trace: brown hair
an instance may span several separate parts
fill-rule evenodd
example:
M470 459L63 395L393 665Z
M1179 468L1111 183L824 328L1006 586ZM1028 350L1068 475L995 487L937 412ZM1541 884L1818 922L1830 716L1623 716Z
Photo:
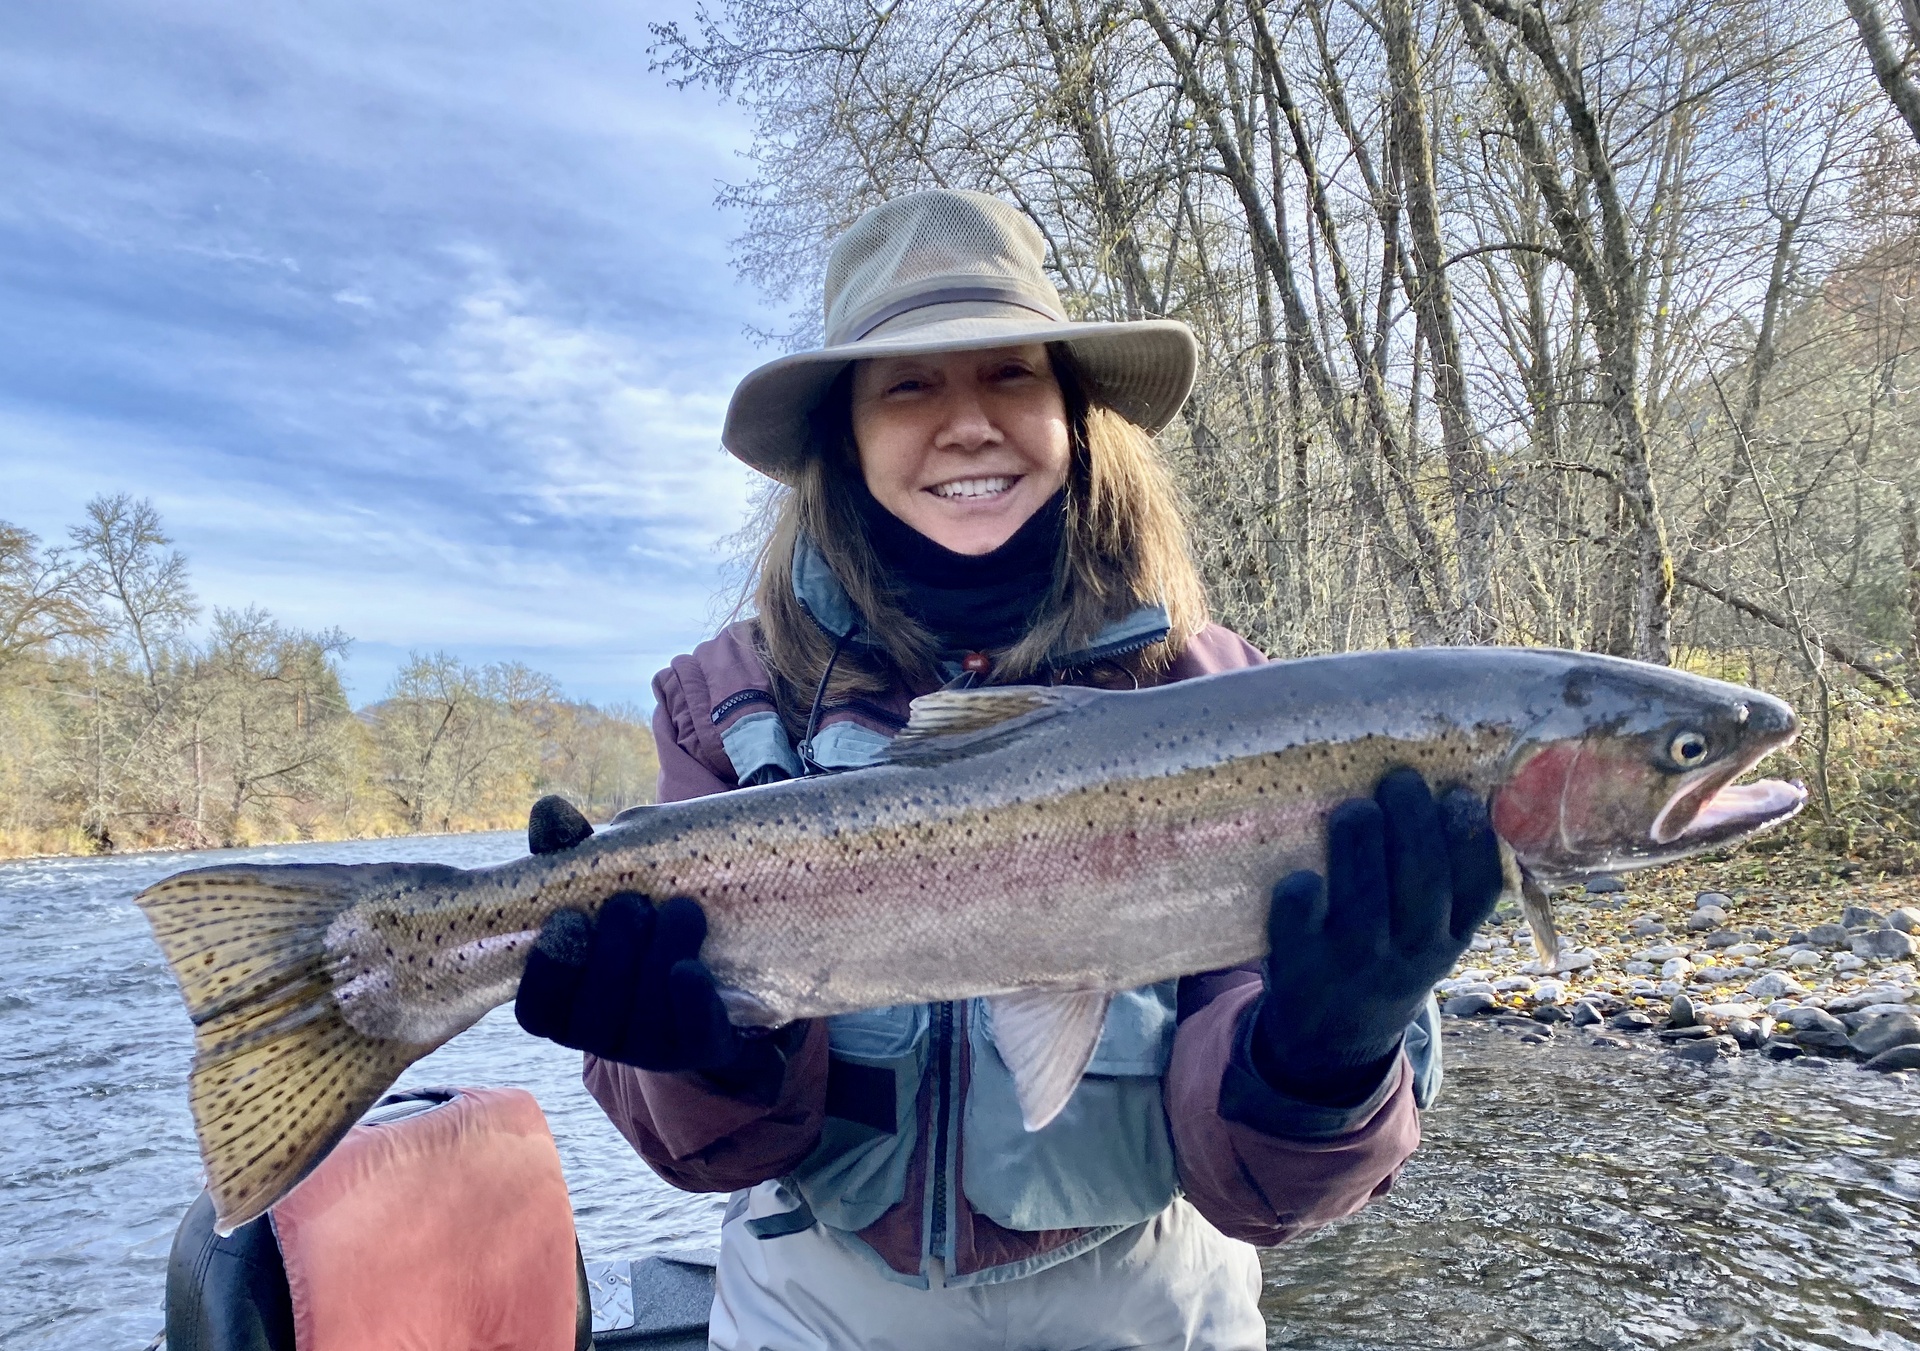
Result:
M1027 633L995 661L992 683L1018 683L1047 669L1049 654L1083 647L1108 624L1151 602L1165 606L1171 623L1166 640L1112 662L1138 681L1153 678L1167 666L1208 620L1204 590L1192 558L1180 496L1147 431L1087 397L1083 379L1064 345L1050 344L1048 353L1066 403L1070 433L1070 456L1066 487L1067 520L1051 591ZM863 623L862 640L843 647L824 698L828 705L888 691L903 679L914 688L939 684L936 638L901 609L855 505L851 486L861 474L851 427L851 365L812 417L813 451L798 478L774 505L772 525L754 564L751 587L761 646L782 717L796 740L804 735L816 687L834 654L835 642L809 617L791 588L791 569L801 535L809 536L843 587Z

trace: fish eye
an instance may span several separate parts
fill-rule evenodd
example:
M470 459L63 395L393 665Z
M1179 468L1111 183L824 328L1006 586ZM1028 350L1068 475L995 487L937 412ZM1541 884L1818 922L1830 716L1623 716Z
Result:
M1667 751L1670 761L1684 769L1693 768L1705 762L1710 752L1710 744L1705 734L1689 728L1678 733L1670 741Z

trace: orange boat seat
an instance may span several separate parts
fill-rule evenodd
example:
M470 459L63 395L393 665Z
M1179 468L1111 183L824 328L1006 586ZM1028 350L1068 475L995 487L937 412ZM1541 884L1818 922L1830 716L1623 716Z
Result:
M583 1351L591 1347L591 1309L560 1161L543 1114L531 1094L507 1087L419 1090L384 1098L274 1210L223 1238L214 1231L212 1200L203 1192L175 1235L167 1279L166 1342L169 1351Z

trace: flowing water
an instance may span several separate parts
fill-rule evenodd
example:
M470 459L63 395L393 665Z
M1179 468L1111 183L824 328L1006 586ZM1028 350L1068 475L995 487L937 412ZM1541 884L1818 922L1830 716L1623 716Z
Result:
M1274 1346L1316 1351L1536 1348L1570 1351L1840 1347L1920 1351L1920 1085L1914 1077L1744 1061L1707 1070L1679 1064L1651 1050L1597 1048L1577 1033L1537 1047L1496 1026L1449 1024L1446 1100L1425 1121L1426 1142L1391 1196L1356 1219L1269 1254L1267 1307ZM500 834L0 865L0 1348L141 1349L156 1333L171 1231L200 1186L184 1087L191 1035L174 986L129 898L167 873L216 861L433 860L473 867L522 852L523 836ZM522 1035L504 1009L409 1071L403 1084L517 1084L535 1092L553 1123L587 1255L610 1257L712 1245L721 1203L674 1192L648 1173L579 1085L577 1056Z

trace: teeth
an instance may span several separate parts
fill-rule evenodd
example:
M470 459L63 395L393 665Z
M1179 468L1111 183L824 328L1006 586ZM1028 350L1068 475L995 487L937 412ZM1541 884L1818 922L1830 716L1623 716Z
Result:
M1010 477L1002 476L955 481L941 484L930 489L935 495L944 498L968 498L989 496L1008 490L1015 480Z

